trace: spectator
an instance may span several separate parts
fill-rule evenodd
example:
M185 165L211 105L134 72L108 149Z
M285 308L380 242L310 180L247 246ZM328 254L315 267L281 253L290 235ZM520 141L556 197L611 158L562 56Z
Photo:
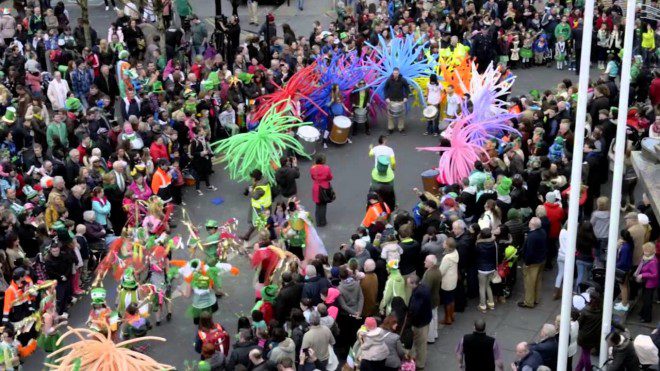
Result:
M463 335L455 351L458 362L460 368L466 371L489 370L497 370L501 371L504 369L499 346L495 338L486 335L486 324L482 319L474 321L474 330L472 334Z
M529 223L529 232L524 244L522 253L524 284L525 296L524 300L518 303L518 307L528 308L532 308L537 304L540 299L540 293L543 265L546 258L546 233L541 227L541 220L535 216Z

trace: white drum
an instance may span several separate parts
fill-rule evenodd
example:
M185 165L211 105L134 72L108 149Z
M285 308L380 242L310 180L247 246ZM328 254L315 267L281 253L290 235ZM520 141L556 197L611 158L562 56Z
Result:
M390 102L389 105L388 109L389 113L392 117L398 117L403 115L405 110L405 104L402 100L401 102Z
M351 120L347 117L342 115L334 117L332 130L329 137L332 142L336 144L343 144L347 142L351 125Z
M435 119L436 118L438 114L438 110L437 107L433 106L427 106L423 111L423 115L426 119L430 121Z
M367 108L355 108L353 114L353 121L356 123L365 123L367 120Z
M299 141L308 155L312 156L316 153L316 149L318 141L320 137L320 131L313 126L310 125L306 126L302 126L298 128L296 134L299 139Z

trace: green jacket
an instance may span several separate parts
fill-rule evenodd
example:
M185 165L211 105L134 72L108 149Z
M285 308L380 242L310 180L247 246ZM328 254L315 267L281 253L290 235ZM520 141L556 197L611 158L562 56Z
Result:
M564 41L568 41L571 37L571 33L572 33L570 26L567 24L559 23L555 28L554 33L556 40L559 40L559 37L563 37Z
M177 12L182 18L185 17L192 15L192 7L189 1L187 0L175 0L174 2L176 9Z
M380 309L382 310L386 308L388 314L391 310L391 302L394 297L399 297L403 298L407 305L409 296L406 288L406 284L404 279L398 269L392 269L389 274L385 287L383 295L383 299L381 300Z
M51 122L47 127L47 133L46 131L47 138L47 142L48 146L52 148L54 144L53 136L55 135L59 136L60 140L64 147L68 147L69 145L68 137L68 133L66 125L64 122L59 123L55 122Z
M220 239L220 233L219 232L209 235L204 242L204 248L205 258L204 260L208 266L214 266L218 263L217 248L217 244Z

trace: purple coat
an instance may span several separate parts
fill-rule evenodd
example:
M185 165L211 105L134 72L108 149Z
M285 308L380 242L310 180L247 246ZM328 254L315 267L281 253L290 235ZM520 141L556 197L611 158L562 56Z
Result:
M654 288L658 287L659 282L658 281L658 261L656 257L654 257L650 260L645 262L641 262L642 266L639 273L642 277L645 284L645 288Z

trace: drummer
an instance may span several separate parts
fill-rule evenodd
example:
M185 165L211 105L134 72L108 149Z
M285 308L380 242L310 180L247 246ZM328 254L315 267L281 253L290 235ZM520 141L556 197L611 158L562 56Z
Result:
M358 84L356 89L350 94L350 102L352 106L354 114L355 114L356 109L362 109L366 110L368 108L371 97L371 88L365 88L366 84L365 80L361 80ZM364 118L365 134L370 136L370 128L367 114ZM357 132L357 128L358 122L355 121L355 115L354 117L352 131L352 135L355 135Z
M433 74L430 77L428 86L427 87L427 108L432 107L436 108L434 118L427 117L427 131L422 135L431 135L435 136L439 135L439 107L443 91L442 85L440 85L438 79L437 75Z
M388 112L388 131L390 135L394 132L395 120L397 123L397 129L401 134L405 135L405 122L404 118L405 114L405 103L407 102L410 91L409 84L400 74L399 69L395 67L392 74L385 84L384 89Z
M339 87L336 83L332 85L331 96L331 100L329 106L330 116L328 122L329 126L326 131L323 135L323 147L327 149L327 145L330 132L332 132L332 127L334 118L338 116L344 116L347 109L343 102L344 101L344 97ZM349 137L348 142L352 143Z

